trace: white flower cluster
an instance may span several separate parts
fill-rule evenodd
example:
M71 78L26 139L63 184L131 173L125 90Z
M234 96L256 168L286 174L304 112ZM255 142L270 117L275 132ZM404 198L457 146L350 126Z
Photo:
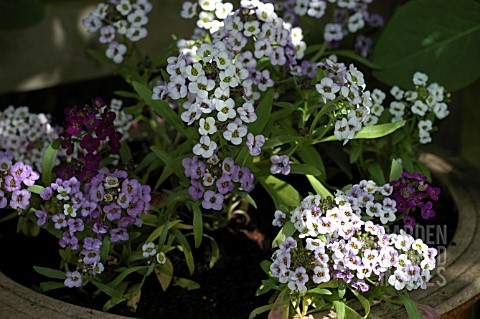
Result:
M353 185L352 188L344 192L339 190L335 193L337 203L342 205L346 202L348 202L355 213L360 218L366 214L367 215L373 218L379 218L382 225L396 220L395 212L397 211L396 206L397 202L389 197L393 191L393 186L388 183L382 186L377 186L376 183L371 180L363 180L358 184Z
M253 157L260 154L260 149L265 141L262 135L256 136L248 132L247 124L255 122L257 118L253 99L253 82L248 78L249 72L240 58L232 61L225 51L225 46L221 41L213 45L204 42L197 51L197 55L201 59L191 64L184 55L168 58L168 65L166 69L170 76L170 80L167 85L160 88L155 88L156 91L163 90L161 96L166 95L175 100L188 98L182 105L185 110L181 115L181 119L188 125L196 125L200 136L199 141L193 148L193 153L206 159L212 158L224 140L235 146L242 144L245 137L248 141L247 145ZM151 98L158 98L157 93Z
M413 83L415 86L415 90L410 91L405 91L396 86L392 87L391 92L396 101L391 102L389 110L392 116L392 123L412 116L418 119L418 131L420 144L426 144L432 141L430 134L433 128L433 124L436 119L442 120L450 114L446 102L446 93L444 88L437 83L432 83L427 86L428 78L426 74L420 72L416 72L413 77Z
M125 39L132 42L136 42L146 37L148 32L145 27L148 22L147 14L152 10L152 4L147 0L113 0L106 3L99 3L93 12L90 13L88 17L82 20L84 27L91 33L100 32L99 41L104 44L108 44L106 52L106 56L118 64L122 63L125 55L128 50Z
M339 141L344 141L344 145L354 137L355 133L361 131L363 123L366 119L372 105L372 101L370 97L370 92L365 90L366 86L363 74L352 64L350 64L348 70L344 63L337 63L335 57L331 57L318 65L327 72L327 76L321 79L319 83L315 85L316 91L322 95L326 101L332 101L337 99L337 104L340 109L336 115L337 119L335 126L334 134Z
M199 5L201 10L198 16L197 27L203 30L208 30L212 36L212 43L219 41L224 42L231 57L244 49L252 39L255 49L253 53L256 59L267 57L272 65L294 65L297 59L301 59L306 49L301 28L293 28L278 17L272 4L256 0L241 0L239 10L234 11L231 3L220 0L198 0L198 3L184 2L181 17L190 18L197 16L197 9Z
M13 151L13 159L18 162L22 162L32 167L41 173L41 166L43 157L45 150L52 141L58 137L60 128L54 127L50 124L49 116L42 113L38 114L30 113L28 106L16 107L11 105L3 111L0 111L0 151Z
M297 232L291 237L287 237L273 254L271 267L272 275L282 283L286 283L293 293L305 293L308 289L333 279L340 279L357 291L366 292L374 285L379 285L383 279L388 279L388 283L398 290L406 289L426 288L427 283L431 276L430 271L435 268L437 249L429 248L419 239L415 239L402 231L398 234L386 234L385 228L370 221L364 222L357 216L349 203L341 199L336 199L336 204L321 199L319 195L310 195L303 200L300 206L289 214ZM275 216L282 217L282 213Z

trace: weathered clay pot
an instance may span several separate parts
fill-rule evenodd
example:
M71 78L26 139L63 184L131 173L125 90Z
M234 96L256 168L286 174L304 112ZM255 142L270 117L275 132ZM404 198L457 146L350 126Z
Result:
M464 161L454 158L443 159L431 154L425 154L423 158L437 178L445 184L457 206L459 212L457 229L450 246L438 256L439 267L444 267L432 279L433 286L426 290L418 290L412 293L412 297L417 303L427 305L437 310L443 319L456 318L458 314L467 309L480 298L480 224L480 172L470 167ZM118 319L126 317L109 314L65 303L35 292L17 283L0 272L0 318L17 319L43 318L56 319L75 318L87 319L99 318ZM372 308L373 313L381 318L388 318L393 317L386 307L379 305ZM318 315L314 318L330 318ZM398 318L403 318L401 313ZM408 317L403 313L404 318Z

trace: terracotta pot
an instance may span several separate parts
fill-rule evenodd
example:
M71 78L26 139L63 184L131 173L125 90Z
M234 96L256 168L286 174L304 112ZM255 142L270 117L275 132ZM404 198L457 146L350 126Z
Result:
M438 255L439 272L431 280L433 286L426 290L418 290L412 293L412 297L417 303L427 305L437 310L444 319L454 318L468 308L480 298L480 225L480 172L468 166L465 162L455 158L449 158L445 160L432 154L426 154L422 157L437 178L446 185L458 208L459 218L457 229L448 249ZM43 318L56 319L74 318L97 319L118 319L126 317L109 314L65 303L41 294L22 286L0 273L0 318L19 319ZM381 318L388 318L392 316L387 307L380 305L372 308L373 313ZM317 314L314 318L323 318ZM408 317L403 312L403 318Z

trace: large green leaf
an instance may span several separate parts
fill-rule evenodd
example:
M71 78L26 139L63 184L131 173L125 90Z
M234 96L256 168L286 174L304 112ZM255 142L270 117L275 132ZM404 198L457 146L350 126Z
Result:
M397 85L404 88L412 88L412 75L418 71L428 74L430 79L443 85L449 90L457 90L470 84L480 76L480 12L480 4L472 0L417 0L408 2L399 9L390 20L381 35L374 50L374 61L383 68L373 73L376 78L389 85Z

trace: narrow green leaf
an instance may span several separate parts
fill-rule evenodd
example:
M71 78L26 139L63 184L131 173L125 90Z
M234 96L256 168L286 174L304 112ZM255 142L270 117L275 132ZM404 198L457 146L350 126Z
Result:
M136 91L140 96L152 109L155 112L165 119L166 123L168 123L175 127L175 129L183 135L187 137L191 137L192 135L191 131L187 130L179 116L174 112L168 103L162 100L151 100L152 92L149 88L142 84L138 82L133 82L133 85Z
M55 162L59 148L61 143L61 139L55 139L47 148L43 156L41 168L42 168L42 178L41 178L44 185L49 185L52 181L52 173Z
M403 171L403 167L398 160L394 159L392 159L391 168L390 172L389 179L390 182L396 180L397 180L400 178Z
M270 260L263 260L260 264L261 269L268 275L270 274L270 267L272 263Z
M116 287L119 286L122 281L129 275L135 272L145 270L149 268L149 266L137 266L129 268L128 268L123 271L113 280L109 283L107 284L112 287Z
M262 279L262 283L255 293L255 296L259 296L264 294L272 290L274 290L278 289L277 285L276 285L274 280L270 278L271 279L263 280Z
M175 278L174 279L174 286L178 286L188 290L188 291L195 290L200 288L200 284L192 280L184 278L177 277Z
M311 145L304 144L299 147L296 152L299 157L303 163L308 164L318 169L323 177L324 179L326 175L326 170L323 162L323 158L315 147Z
M48 282L44 282L40 283L40 288L42 292L45 292L57 289L65 288L66 287L64 283L65 282L61 282L52 281Z
M292 134L287 134L285 135L277 135L272 137L267 140L262 148L266 149L268 148L272 148L286 144L299 141L304 138L300 135Z
M258 315L265 312L269 311L273 306L273 304L268 304L270 305L266 305L255 308L250 314L248 318L251 319L255 318Z
M193 256L190 245L189 244L185 236L177 229L173 229L172 232L179 242L183 250L188 269L189 269L190 275L192 275L194 271L194 261Z
M312 294L329 295L332 295L332 292L330 290L321 288L314 288L309 290L306 292Z
M334 197L332 193L314 176L310 175L306 175L306 176L313 188L316 193L320 195L322 199L329 197L333 198Z
M214 238L205 234L203 234L203 236L209 239L211 244L211 250L212 248L211 255L209 266L211 268L213 268L217 261L218 261L220 254L219 246Z
M29 186L28 189L31 192L35 194L39 194L45 190L45 187L44 187L40 185L31 185L33 186Z
M370 162L366 164L366 168L369 174L370 179L372 179L378 185L383 185L387 182L386 181L383 170L378 162Z
M410 297L408 293L409 292L403 292L399 294L399 296L404 305L408 315L409 319L422 319L423 317L420 313L417 307L417 306Z
M192 205L194 215L193 218L193 229L195 245L195 248L199 248L201 244L203 236L203 224L202 213L200 208L198 202Z
M364 309L365 313L364 318L368 318L371 308L369 300L366 298L360 293L353 289L350 289L351 291L357 298L362 305ZM362 317L360 316L359 316L360 318Z
M332 302L335 309L337 315L337 319L345 319L345 303L336 300Z
M271 175L265 178L263 177L258 178L259 181L266 191L267 191L274 202L277 209L289 208L298 206L301 201L301 196L295 188L289 184Z
M132 98L137 99L139 98L138 94L135 93L130 91L118 90L119 91L114 91L114 94L120 97L128 98Z
M38 273L49 278L56 279L66 279L66 273L62 271L44 267L34 266L33 265L34 270Z
M391 86L396 85L408 89L413 88L412 77L415 72L420 71L427 74L431 82L436 82L444 86L450 91L457 90L475 81L480 75L480 55L476 54L480 49L480 3L470 0L418 0L407 2L395 12L384 29L374 48L374 61L383 68L373 73L376 78Z
M168 231L168 229L170 229L179 223L180 223L180 220L173 220L175 221L170 221L167 228L163 227L165 226L164 224L157 227L149 236L146 240L147 244L148 242L152 242L163 235L164 232L166 238L166 234ZM161 240L161 244L162 246L165 240Z
M316 168L308 164L295 163L291 163L293 164L290 164L291 170L290 174L294 174L307 175L307 174L317 176L321 175L321 171Z
M361 131L357 132L354 137L354 139L370 139L379 138L387 135L391 133L404 126L407 121L403 120L398 122L381 124L370 126L364 126ZM338 141L338 139L333 135L328 137L313 141L314 143L318 143L330 141Z
M94 285L101 291L109 296L113 298L118 298L118 299L122 298L123 293L119 290L116 289L109 285L104 284L94 279L90 280L90 282Z
M268 121L272 112L273 101L274 93L274 89L272 88L268 90L258 106L255 111L257 116L257 121L253 122L249 130L253 135L257 135L261 133Z
M278 247L279 244L285 240L288 236L292 236L294 234L296 230L294 225L289 219L283 226L275 238L272 243L272 247Z
M127 164L132 160L132 156L130 148L124 141L123 143L122 141L120 151L119 149L120 156L122 163L126 165Z
M108 235L103 238L102 245L100 251L100 256L102 263L106 264L106 260L108 256L108 254L110 250L110 238Z

